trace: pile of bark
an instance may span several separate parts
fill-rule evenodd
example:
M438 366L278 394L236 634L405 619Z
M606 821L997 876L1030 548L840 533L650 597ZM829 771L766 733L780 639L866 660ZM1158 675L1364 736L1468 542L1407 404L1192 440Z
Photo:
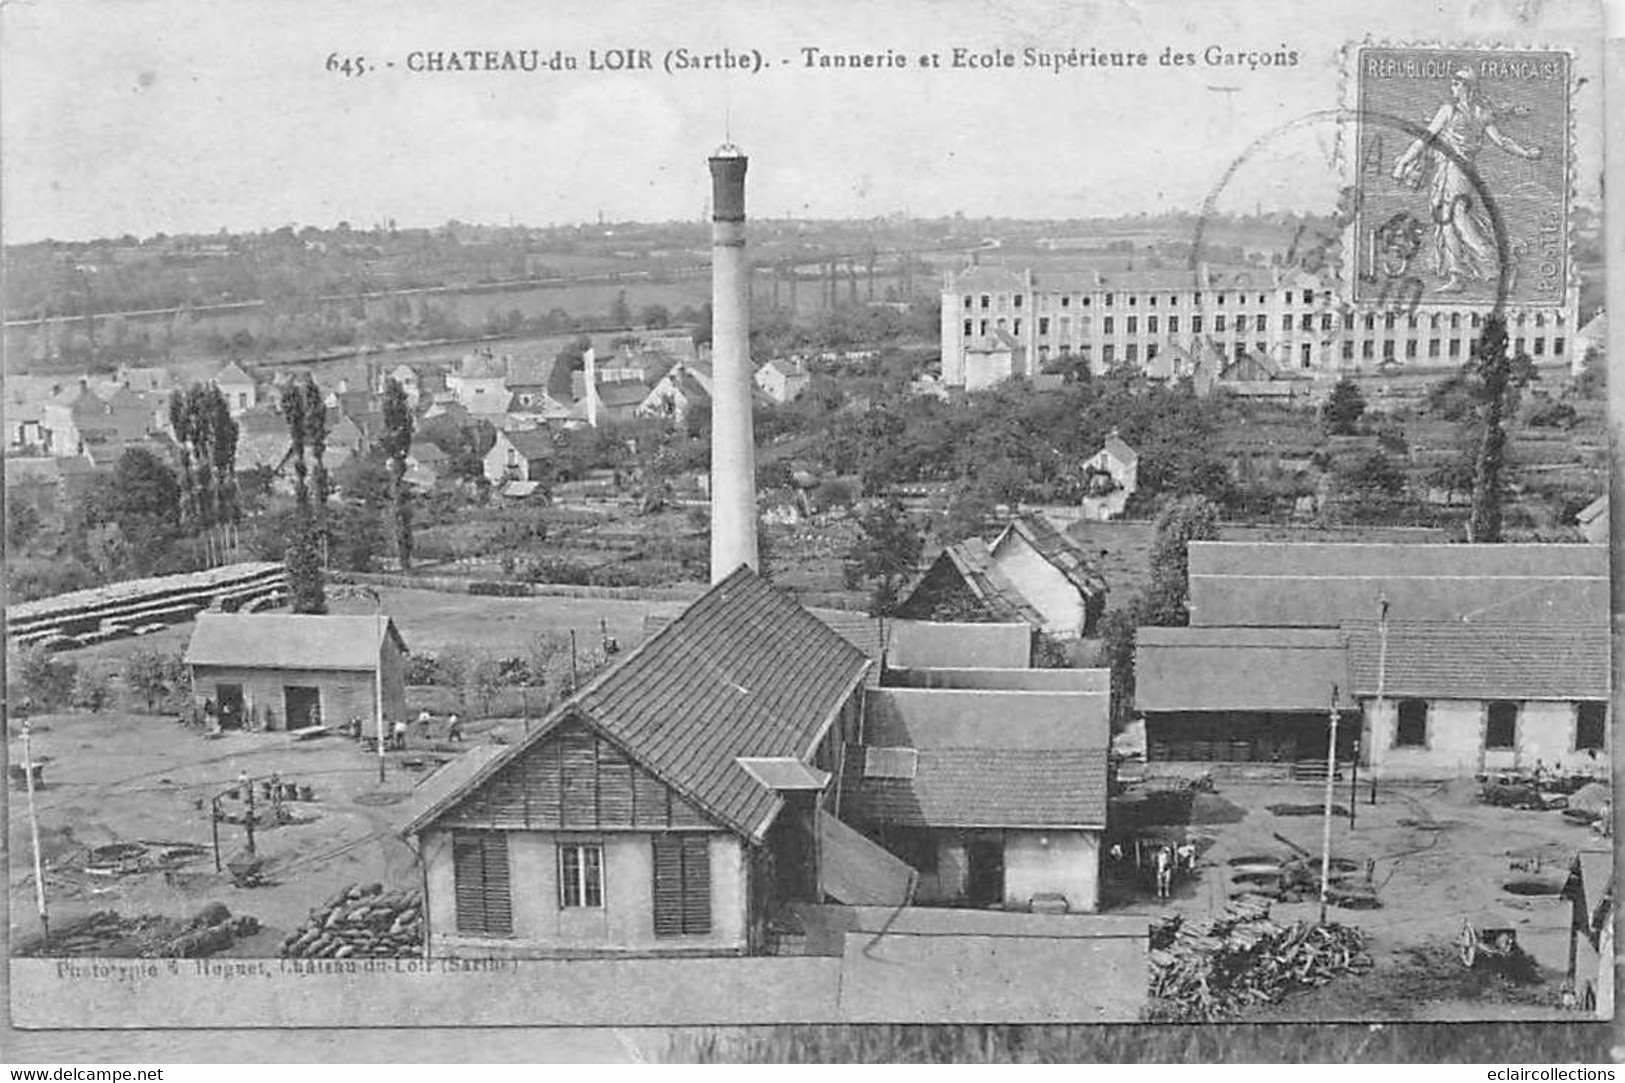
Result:
M1152 929L1151 1020L1162 1022L1204 1022L1225 1018L1250 1005L1277 1002L1294 990L1321 985L1339 976L1368 970L1373 964L1364 950L1364 935L1355 929L1334 923L1283 925L1269 919L1269 901L1259 898L1234 899L1215 917L1187 923L1176 917Z
M353 958L410 957L420 954L422 941L422 902L420 893L415 891L385 893L380 883L356 884L337 893L321 906L310 911L310 918L282 942L281 955L288 958Z
M230 948L237 939L254 935L261 929L258 920L249 915L233 916L225 905L213 901L187 921L152 915L123 915L111 910L93 912L54 931L48 943L37 937L18 947L15 954L24 956L133 958L200 958Z

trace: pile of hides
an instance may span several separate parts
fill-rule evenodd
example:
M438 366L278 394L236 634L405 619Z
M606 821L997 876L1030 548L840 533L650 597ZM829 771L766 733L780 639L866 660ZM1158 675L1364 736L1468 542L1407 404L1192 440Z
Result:
M385 893L380 883L366 885L353 885L337 893L320 907L312 910L309 919L282 942L280 954L288 958L360 958L413 957L422 953L422 899L417 891Z

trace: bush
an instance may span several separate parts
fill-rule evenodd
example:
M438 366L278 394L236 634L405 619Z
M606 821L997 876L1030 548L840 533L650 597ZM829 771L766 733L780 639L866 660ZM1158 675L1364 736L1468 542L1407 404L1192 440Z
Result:
M71 705L78 709L99 713L108 707L112 698L110 680L105 672L87 667L78 668L74 677L70 698Z
M7 694L10 701L21 705L25 713L57 710L70 704L75 687L78 667L75 663L56 657L37 645L18 649L8 663L8 681L14 689Z
M608 587L627 587L640 585L640 578L635 570L618 565L605 565L591 570L588 575L588 584L593 586Z
M431 685L439 683L439 667L437 657L429 652L414 652L407 656L404 669L404 680L407 685Z
M1538 427L1570 429L1577 423L1578 417L1575 409L1570 403L1554 402L1542 406L1533 411L1528 418L1528 424L1532 427Z
M132 653L124 663L122 674L123 683L130 693L142 701L150 713L161 703L168 706L171 701L185 692L188 678L185 664L180 653L166 653L154 647L143 647Z

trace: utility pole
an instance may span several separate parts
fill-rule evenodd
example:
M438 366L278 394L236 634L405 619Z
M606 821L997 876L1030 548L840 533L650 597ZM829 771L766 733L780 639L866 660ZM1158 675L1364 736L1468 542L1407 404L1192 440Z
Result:
M1372 728L1372 744L1374 749L1376 745L1377 726L1383 724L1385 705L1386 679L1386 666L1388 643L1388 624L1389 602L1385 595L1379 595L1379 620L1378 624L1379 650L1375 718ZM1376 780L1374 765L1370 773L1370 804L1376 804Z
M377 613L380 633L377 652L374 659L375 677L374 685L375 699L375 712L378 752L378 780L381 785L385 782L386 766L385 745L386 735L382 697L383 693L382 676L382 659L387 633L387 628L382 613Z
M35 769L31 754L31 725L29 719L23 718L21 726L23 765L25 775L34 871L36 902L43 934L43 943L48 947L50 940L49 919L43 877L42 858L35 801Z
M1336 755L1336 745L1338 722L1337 689L1335 683L1332 687L1329 715L1329 733L1324 803L1319 922L1325 925L1327 918L1332 811Z

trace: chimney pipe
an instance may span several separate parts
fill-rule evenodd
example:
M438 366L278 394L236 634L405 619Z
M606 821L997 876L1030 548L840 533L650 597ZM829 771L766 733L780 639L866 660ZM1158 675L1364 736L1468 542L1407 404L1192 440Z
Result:
M749 350L749 267L745 251L744 181L749 160L735 147L727 143L708 160L713 182L712 241L713 310L712 358L713 362L711 483L711 582L718 583L744 564L757 569L758 559L751 388L752 374Z

